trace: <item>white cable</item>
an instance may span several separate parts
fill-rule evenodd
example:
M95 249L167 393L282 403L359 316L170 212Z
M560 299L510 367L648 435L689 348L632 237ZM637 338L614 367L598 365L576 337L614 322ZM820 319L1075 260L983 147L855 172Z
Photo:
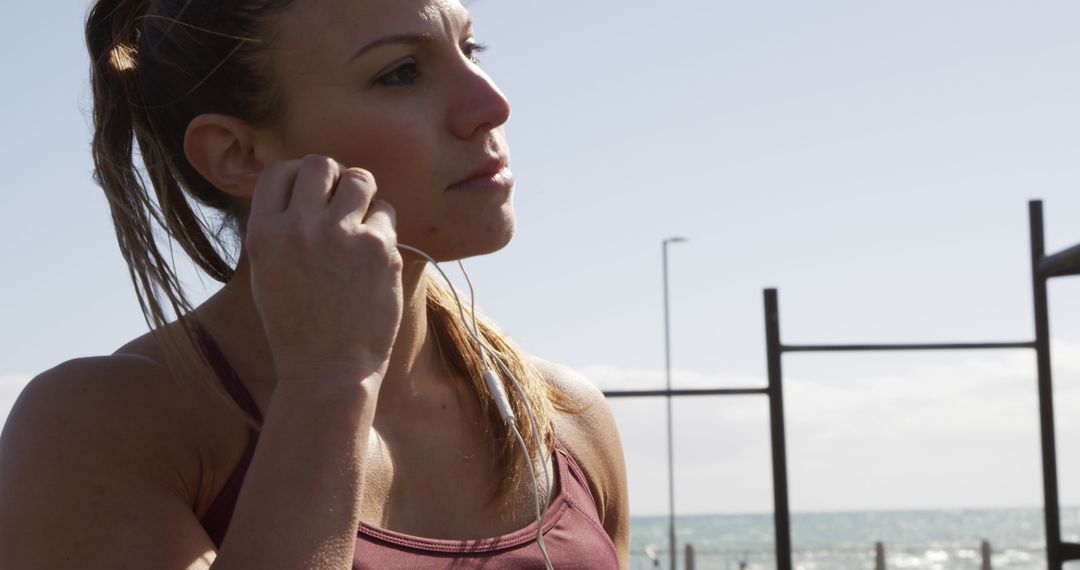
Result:
M549 459L544 450L544 446L531 404L516 378L499 355L481 339L476 320L475 292L469 276L462 261L458 259L458 264L466 280L470 294L470 304L473 328L472 333L477 342L485 369L485 378L491 391L499 396L509 407L509 402L502 385L487 366L487 361L484 357L485 351L490 359L495 361L510 380L522 401L529 419L535 444L544 470L544 496L541 501L538 490L534 493L540 512L545 512L549 504L549 494L551 487L551 478L549 467ZM542 534L542 516L538 516L538 542L545 557L545 561L549 563L543 543ZM528 459L528 451L515 424L511 422L510 426L515 432ZM535 491L536 483L535 474L529 457L529 467ZM511 411L503 412L504 418L513 415ZM497 403L501 403L499 398L495 398ZM453 284L448 282L452 289Z
M542 529L542 517L539 513L546 512L549 503L551 484L551 478L549 470L549 459L545 452L544 446L531 404L516 378L502 359L500 355L496 353L481 339L476 321L475 296L471 280L461 260L457 261L466 280L470 294L470 303L473 329L472 334L477 341L485 368L485 378L491 391L498 394L508 406L509 401L505 394L503 386L487 366L487 362L484 358L484 353L498 364L511 382L522 401L529 419L535 444L544 470L544 495L542 501L536 486L536 479L528 452L519 431L514 423L509 423L526 454L538 509L537 526L537 541L545 558L545 562L551 567L543 542ZM512 416L512 411L503 413L504 417ZM497 397L496 402L501 402Z
M506 375L511 380L511 384L515 389L522 401L526 402L525 410L531 424L535 442L539 451L543 463L545 482L545 489L550 489L551 481L551 476L549 472L549 458L545 455L544 448L540 435L540 431L531 406L528 401L524 392L516 378L510 371L502 359L497 355L493 355L493 359L501 368ZM549 497L545 496L544 502L546 511Z
M450 286L451 291L455 299L458 306L461 318L464 323L468 322L465 317L461 302L455 289L447 276L433 259L425 253L418 249L399 243L397 247L419 254L431 262L447 282Z
M544 472L545 491L544 504L545 511L549 504L548 499L551 486L551 478L549 466L549 458L545 452L545 448L531 404L520 384L500 356L496 353L481 339L476 322L475 299L474 291L471 281L462 261L458 260L459 266L466 280L470 293L470 300L473 328L473 336L477 341L480 348L482 361L485 351L489 358L497 363L510 381L524 404L527 415L529 419L534 441L540 457ZM487 363L485 359L485 368Z
M486 350L489 357L496 361L507 375L521 397L530 420L544 466L545 480L545 493L550 491L550 478L547 462L531 406L514 376L500 358L492 355L490 349L480 338L475 319L475 303L471 307L473 318L473 331L468 328L460 298L452 282L434 259L419 249L399 243L398 247L417 254L428 260L442 276L449 286L457 304L462 321L466 329L473 337L477 343L482 363L485 369L485 378L492 396L504 421L513 432L526 457L526 462L532 483L532 487L536 509L537 529L537 543L544 559L546 570L554 570L543 540L543 513L537 479L528 448L518 430L514 416L504 389L483 358ZM547 498L546 493L543 501L547 506ZM470 293L472 288L470 280Z
M554 570L548 554L543 539L542 514L540 494L536 484L536 477L531 460L526 462L533 484L533 490L537 521L537 543L543 556L545 562L546 570ZM516 426L510 425L511 428L519 444L523 449L527 449L524 440Z
M480 337L475 322L475 305L471 306L474 328L470 333L476 341L481 351L481 360L485 350L488 356L497 362L509 379L525 405L526 411L530 419L532 429L537 447L543 461L546 489L550 489L551 479L548 465L549 461L544 452L544 447L540 439L540 432L531 405L516 378L501 359L497 357ZM434 259L419 249L399 243L398 247L418 254L427 259L441 275L448 284L458 306L460 316L468 331L468 321L465 317L460 298L452 282ZM464 274L472 292L471 281L466 273ZM508 419L504 415L504 420Z
M476 319L475 302L475 298L474 289L468 274L464 266L463 261L459 259L458 262L459 267L466 280L469 289L470 299L470 308L472 320L472 330L474 338L478 340L477 344L478 346L480 359L486 368L488 363L485 358L485 354L484 343L480 341L479 331Z

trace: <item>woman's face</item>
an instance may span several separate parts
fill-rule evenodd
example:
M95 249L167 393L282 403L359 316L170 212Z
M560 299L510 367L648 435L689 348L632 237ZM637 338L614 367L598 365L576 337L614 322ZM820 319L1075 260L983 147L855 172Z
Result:
M377 195L396 208L398 241L421 249L439 260L454 259L491 252L503 247L513 236L512 180L500 188L447 189L491 163L493 158L509 160L503 126L511 113L508 101L474 60L476 49L468 12L457 0L298 0L276 21L278 36L271 48L272 65L284 102L284 115L272 129L282 155L270 159L292 159L308 154L323 154L349 167L361 167L373 173L378 187Z

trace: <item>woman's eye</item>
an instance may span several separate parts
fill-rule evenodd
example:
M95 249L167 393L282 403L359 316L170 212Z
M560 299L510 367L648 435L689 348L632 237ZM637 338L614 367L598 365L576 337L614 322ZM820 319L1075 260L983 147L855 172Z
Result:
M399 66L377 78L374 82L379 85L391 87L400 87L413 85L422 75L416 62L410 61ZM487 45L473 41L465 45L462 49L463 53L475 64L479 64L479 59L478 54L488 50Z
M379 77L375 82L385 86L405 86L412 85L420 76L419 69L415 62L410 62L401 65L389 72Z
M487 50L488 48L487 44L473 42L466 45L463 50L466 56L473 62L478 64L480 62L478 54Z

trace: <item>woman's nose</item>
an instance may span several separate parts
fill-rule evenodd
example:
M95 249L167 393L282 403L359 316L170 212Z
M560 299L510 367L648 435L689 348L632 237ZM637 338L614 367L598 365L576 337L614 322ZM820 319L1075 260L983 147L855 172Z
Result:
M450 117L451 129L457 137L467 140L479 133L488 132L501 126L509 119L511 112L509 101L489 77L476 64L469 64L461 73L459 82L455 87L454 104L451 108Z

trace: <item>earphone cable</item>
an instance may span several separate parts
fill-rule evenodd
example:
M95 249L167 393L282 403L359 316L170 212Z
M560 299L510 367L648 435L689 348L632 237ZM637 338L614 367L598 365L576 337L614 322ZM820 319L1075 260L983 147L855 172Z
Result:
M545 546L543 538L543 527L541 503L540 493L536 485L536 475L531 461L526 461L533 484L533 491L537 523L537 543L541 552L545 562L546 570L553 570L553 566ZM527 449L524 440L516 426L511 424L510 426L516 438L523 449Z
M505 392L497 389L491 389L492 395L496 400L504 420L513 432L526 457L526 464L532 483L532 487L536 509L537 529L537 542L543 556L547 570L554 570L543 540L543 524L540 493L536 476L528 448L517 427L509 404L506 400ZM493 374L484 361L484 352L488 351L488 356L495 360L507 375L521 397L532 427L538 446L538 452L543 460L545 477L545 496L543 502L547 504L547 493L550 488L550 477L544 452L540 440L536 422L529 402L516 379L502 360L493 354L479 336L475 321L475 305L472 305L474 329L469 331L478 345L482 362L485 368L485 377ZM449 287L455 299L463 324L469 329L460 298L452 282L434 259L419 249L399 243L398 247L415 253L427 259L441 275ZM471 280L469 285L472 292ZM489 382L489 389L493 386Z
M469 289L473 329L473 336L477 341L481 351L482 358L485 351L490 360L494 360L505 374L523 402L530 424L535 445L540 456L541 464L544 471L545 493L551 486L551 476L549 466L550 458L546 453L545 446L530 402L515 376L502 359L500 354L485 343L480 336L476 320L476 311L474 289L469 276L462 261L458 260L459 268L464 276ZM548 505L548 498L545 494L544 502L544 510Z

